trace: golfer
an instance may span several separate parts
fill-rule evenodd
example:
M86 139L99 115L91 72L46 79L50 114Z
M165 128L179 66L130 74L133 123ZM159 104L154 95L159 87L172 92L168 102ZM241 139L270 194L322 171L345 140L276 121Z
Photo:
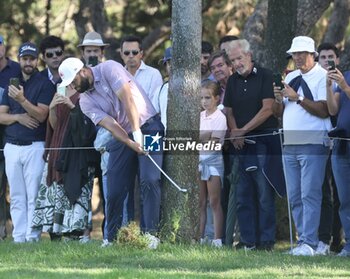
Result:
M108 192L107 203L107 238L102 245L107 246L111 245L122 222L123 202L130 188L134 186L135 176L138 171L140 181L142 206L141 211L141 230L156 242L160 241L154 236L157 232L159 223L160 199L161 195L160 180L160 172L145 155L143 147L143 134L153 138L151 144L159 142L161 137L165 133L159 117L147 96L128 71L119 63L110 60L91 68L86 66L77 58L68 58L62 62L59 68L59 73L62 80L61 86L71 86L80 93L80 105L82 110L92 121L96 125L100 125L111 132L114 139L108 143L107 148L110 154L107 170L107 188ZM158 165L162 166L162 150L152 155Z

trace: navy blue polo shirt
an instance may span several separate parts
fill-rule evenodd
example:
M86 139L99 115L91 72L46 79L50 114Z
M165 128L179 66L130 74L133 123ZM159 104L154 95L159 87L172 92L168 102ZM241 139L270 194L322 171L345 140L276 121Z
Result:
M8 87L10 78L14 78L15 77L19 78L21 75L21 69L19 63L16 62L8 58L6 58L7 60L7 64L3 70L1 71L0 72L0 103L5 90Z
M267 69L255 66L250 74L246 77L241 76L237 72L230 76L227 82L223 106L232 108L233 114L238 128L242 128L259 112L262 107L262 103L263 99L271 98L274 99L273 84L273 79L272 72ZM278 122L274 116L271 116L252 132L270 129L277 128Z
M20 81L20 85L22 85L24 89L24 95L28 101L30 101L34 105L38 105L38 103L44 104L48 106L52 99L55 92L55 88L53 84L46 78L38 72L35 72L25 83L21 75ZM44 141L46 132L46 121L40 124L36 129L30 129L24 126L17 122L7 126L5 130L5 142L18 141ZM1 104L9 107L9 114L19 114L26 113L25 109L17 102L8 96L8 88L4 91L4 95Z

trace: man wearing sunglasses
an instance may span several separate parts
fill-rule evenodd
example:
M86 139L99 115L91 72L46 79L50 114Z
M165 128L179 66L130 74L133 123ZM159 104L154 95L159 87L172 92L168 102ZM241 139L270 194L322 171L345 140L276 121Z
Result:
M47 67L41 73L45 76L55 85L61 81L61 79L58 73L58 68L62 61L64 57L64 43L62 39L58 37L54 36L47 36L41 41L40 46L40 51L42 55L42 58L45 63Z
M162 77L158 69L152 67L145 64L143 60L142 39L136 36L127 36L122 39L121 44L121 56L125 64L125 68L133 75L136 80L142 87L151 101L157 88L161 86L163 83Z

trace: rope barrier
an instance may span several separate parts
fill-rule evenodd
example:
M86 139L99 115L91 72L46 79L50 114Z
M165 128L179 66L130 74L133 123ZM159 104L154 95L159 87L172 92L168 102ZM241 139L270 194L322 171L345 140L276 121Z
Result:
M237 139L245 139L254 138L265 137L270 136L283 135L283 130L281 129L278 131L274 131L270 133L261 134L249 135L233 137L224 138L224 141L229 141ZM94 148L96 147L59 147L55 148L51 147L48 147L43 149L48 151L61 150L91 150L102 149L102 147ZM338 137L324 137L324 139L350 141L350 138ZM0 149L0 151L4 151L4 149Z

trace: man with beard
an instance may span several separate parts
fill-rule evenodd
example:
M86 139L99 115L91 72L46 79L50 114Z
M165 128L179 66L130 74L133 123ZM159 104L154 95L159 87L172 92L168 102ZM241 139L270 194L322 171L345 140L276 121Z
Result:
M36 231L31 228L31 222L44 165L43 156L47 114L49 110L48 106L53 96L55 89L48 79L42 75L37 71L38 53L37 47L32 43L28 42L20 45L18 57L22 73L19 79L19 85L10 85L5 91L0 107L0 124L6 125L5 134L5 146L4 150L6 171L10 189L10 209L13 225L13 238L15 243L31 242L38 241L40 232Z
M64 43L62 39L58 37L54 36L47 36L41 41L40 46L40 51L42 55L42 58L45 63L47 67L41 73L45 76L55 85L61 81L60 77L58 73L58 68L62 61L64 57Z
M120 64L114 61L107 61L91 68L87 67L77 58L69 58L64 60L59 68L59 72L62 79L62 85L67 86L71 84L78 92L83 93L80 98L80 105L83 112L93 121L95 125L99 125L110 131L115 139L109 142L107 148L110 154L108 163L107 180L107 233L108 239L104 242L103 246L111 245L122 223L123 202L128 192L134 184L138 164L141 190L142 208L142 219L141 228L148 236L153 245L157 245L159 241L153 234L157 233L159 222L160 200L161 195L160 180L160 172L145 155L143 149L143 133L151 136L154 142L161 144L160 139L164 133L164 128L159 117L146 94L127 70ZM160 167L162 163L162 151L152 153L154 159Z

